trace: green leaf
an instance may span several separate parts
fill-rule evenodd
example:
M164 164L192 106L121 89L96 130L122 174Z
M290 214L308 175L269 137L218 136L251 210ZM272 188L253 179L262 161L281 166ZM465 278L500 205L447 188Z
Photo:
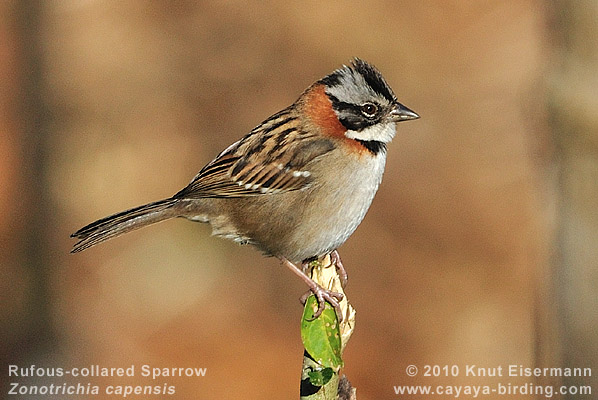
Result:
M301 323L301 335L304 346L307 351L314 360L324 367L329 367L337 371L343 366L343 361L341 355L341 342L339 324L334 308L327 302L324 310L320 316L314 319L313 317L318 308L318 302L314 295L310 295L306 302Z
M315 386L323 386L327 384L333 376L334 372L332 368L327 367L321 370L317 370L311 371L308 374L311 384Z

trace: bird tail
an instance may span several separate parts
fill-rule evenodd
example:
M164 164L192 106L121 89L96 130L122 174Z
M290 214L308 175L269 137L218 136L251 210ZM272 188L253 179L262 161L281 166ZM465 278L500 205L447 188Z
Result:
M77 253L102 242L109 239L154 223L178 216L177 212L173 206L176 204L176 199L171 198L154 202L127 210L98 220L80 229L70 236L79 239L71 251L71 253Z

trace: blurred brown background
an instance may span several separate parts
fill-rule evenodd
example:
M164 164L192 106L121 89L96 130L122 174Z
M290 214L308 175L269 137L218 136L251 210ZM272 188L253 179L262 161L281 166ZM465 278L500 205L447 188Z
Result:
M8 383L7 364L72 367L94 364L109 366L206 367L207 377L163 380L176 385L176 399L297 399L302 349L299 331L301 308L297 300L306 287L276 262L251 249L209 236L209 226L177 220L141 230L74 256L68 253L73 242L68 234L91 221L117 211L171 195L186 184L203 165L269 115L290 104L311 83L357 56L376 64L396 92L399 100L422 115L419 121L398 125L398 135L390 147L385 179L365 221L340 251L351 278L346 291L357 310L357 329L345 353L346 372L362 399L395 398L393 384L488 384L469 378L408 378L403 371L410 364L497 366L501 365L593 367L597 375L598 279L598 105L597 1L469 1L251 2L230 0L192 2L8 1L0 3L0 324L1 381ZM502 383L595 384L595 378L576 380L509 378ZM125 384L151 384L146 378L124 379ZM20 382L52 382L41 377ZM95 383L116 383L112 380L89 380Z

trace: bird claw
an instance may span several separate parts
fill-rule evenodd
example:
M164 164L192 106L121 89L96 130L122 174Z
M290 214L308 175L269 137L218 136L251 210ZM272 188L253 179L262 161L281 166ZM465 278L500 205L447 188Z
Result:
M345 288L348 281L348 274L344 267L339 254L337 250L334 250L330 255L331 259L331 263L335 266L339 274L339 277L342 287Z
M348 280L348 274L342 262L339 254L337 250L330 253L330 259L331 265L334 265L338 273L340 281L342 288L346 287ZM313 267L310 261L302 263L302 268L303 273L308 274Z
M318 302L318 308L311 319L313 320L319 317L322 313L324 311L326 302L328 302L334 309L336 313L339 323L343 321L343 315L341 307L339 302L344 298L343 294L322 288L321 286L316 284L316 286L304 294L300 299L303 305L306 302L308 297L312 294L315 296Z
M301 269L284 257L279 257L282 263L298 276L310 287L310 291L304 294L300 299L303 305L306 302L308 297L313 293L318 302L318 308L312 318L312 320L320 316L324 310L327 301L334 309L336 313L338 321L342 323L343 317L342 309L339 302L344 298L343 294L331 290L325 289L306 274L311 266L309 262L303 262ZM337 262L340 262L336 254Z

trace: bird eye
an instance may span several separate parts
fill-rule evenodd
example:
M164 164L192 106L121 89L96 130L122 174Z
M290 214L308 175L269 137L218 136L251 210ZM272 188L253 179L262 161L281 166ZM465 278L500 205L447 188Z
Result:
M378 109L376 105L371 103L366 103L361 106L360 109L363 115L369 118L374 117Z

